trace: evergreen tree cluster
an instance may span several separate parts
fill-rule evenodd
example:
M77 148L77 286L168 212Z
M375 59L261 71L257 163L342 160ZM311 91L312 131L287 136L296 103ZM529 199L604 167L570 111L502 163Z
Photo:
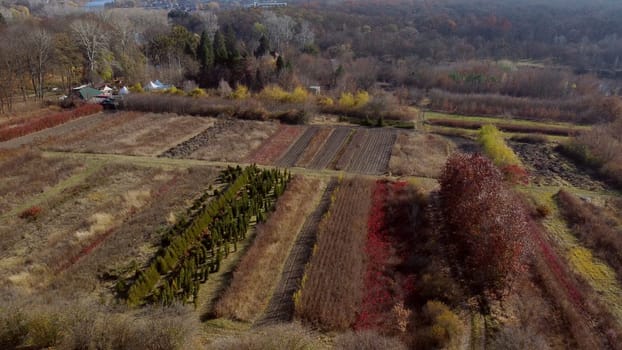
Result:
M202 86L215 86L222 78L230 78L237 81L244 79L246 53L239 50L236 34L232 27L228 26L225 31L217 30L212 39L207 31L202 31L196 51L196 58L199 64L199 80Z
M285 190L291 176L289 172L276 169L262 170L254 165L246 168L229 168L221 174L220 179L230 182L227 188L216 198L208 202L209 196L204 194L190 209L188 219L180 220L167 234L163 241L163 245L150 265L142 272L128 291L128 304L139 305L146 303L159 303L163 305L169 305L176 301L196 303L200 283L205 282L210 274L218 271L222 260L232 252L237 250L237 243L245 239L251 224L266 220L266 213L273 210L277 199Z

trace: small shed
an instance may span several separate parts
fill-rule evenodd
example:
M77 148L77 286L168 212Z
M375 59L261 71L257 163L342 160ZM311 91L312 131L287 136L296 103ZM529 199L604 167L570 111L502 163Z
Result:
M90 99L100 95L101 91L88 86L80 89L78 91L80 98L86 101L90 100Z

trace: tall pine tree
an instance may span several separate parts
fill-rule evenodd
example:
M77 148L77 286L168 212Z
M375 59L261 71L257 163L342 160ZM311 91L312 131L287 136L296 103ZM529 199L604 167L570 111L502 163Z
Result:
M214 56L213 45L211 41L207 32L203 31L200 38L199 45L197 51L197 58L199 62L202 72L207 71L213 67L214 63Z
M237 39L236 34L232 26L228 24L225 31L225 42L228 53L228 58L231 63L239 59L241 56L237 46Z
M215 62L218 65L224 65L228 62L229 54L227 50L225 39L222 33L218 30L215 34L214 38L213 47Z
M258 48L254 51L255 57L260 57L266 55L270 50L270 46L268 38L264 35L263 34L259 40L259 44Z

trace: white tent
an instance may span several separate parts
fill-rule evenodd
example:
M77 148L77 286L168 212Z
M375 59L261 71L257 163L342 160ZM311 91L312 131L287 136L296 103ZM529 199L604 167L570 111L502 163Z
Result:
M106 85L99 91L101 91L103 95L107 96L111 96L113 91L114 90L110 87Z
M150 81L147 87L147 90L157 90L162 88L161 85L159 85L155 83L152 81Z
M119 94L120 95L128 95L130 93L129 89L125 86L124 86L120 89Z

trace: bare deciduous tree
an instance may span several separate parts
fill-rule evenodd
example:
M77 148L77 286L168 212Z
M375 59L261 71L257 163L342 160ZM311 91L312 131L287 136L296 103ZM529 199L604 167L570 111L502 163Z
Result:
M102 23L94 19L81 19L73 22L70 26L71 30L76 36L78 43L84 52L87 61L90 78L95 73L98 61L108 48L108 38L105 34L105 29Z
M33 28L35 29L24 30L23 40L20 41L21 47L21 52L23 55L23 63L30 77L33 89L37 98L42 99L44 95L44 82L45 76L52 53L54 49L52 36L45 28Z
M270 42L275 49L282 51L294 37L294 30L296 23L291 17L285 15L283 16L278 16L274 13L269 11L263 13L263 23L266 29L267 35Z

